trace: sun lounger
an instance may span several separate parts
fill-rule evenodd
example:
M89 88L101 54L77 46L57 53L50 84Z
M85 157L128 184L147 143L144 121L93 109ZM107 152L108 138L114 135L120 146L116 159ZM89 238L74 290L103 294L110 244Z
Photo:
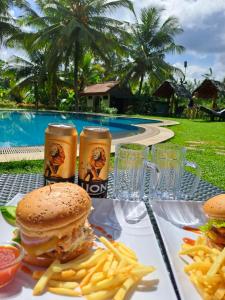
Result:
M199 108L200 112L201 111L207 114L208 114L208 117L209 115L211 121L214 121L215 118L219 118L219 120L225 120L225 109L219 110L221 111L217 111L201 106Z

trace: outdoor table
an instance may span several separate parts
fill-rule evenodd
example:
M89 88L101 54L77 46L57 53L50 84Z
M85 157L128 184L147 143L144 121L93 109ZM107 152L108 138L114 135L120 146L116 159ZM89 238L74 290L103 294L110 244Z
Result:
M0 205L4 205L14 197L18 193L27 193L31 191L36 188L42 187L44 184L44 179L43 175L39 174L2 174L0 177ZM162 239L149 203L150 202L146 202L145 204L155 232L161 250L173 285L178 299L181 299L176 285L170 265ZM202 180L201 179L198 188L191 200L198 201L204 201L213 196L225 192L219 188L214 186L213 185ZM183 185L183 191L188 191L190 187L190 182L192 182L194 174L189 173L185 173ZM109 177L108 192L108 198L113 198L113 173L110 173ZM148 192L148 188L146 185L146 193Z

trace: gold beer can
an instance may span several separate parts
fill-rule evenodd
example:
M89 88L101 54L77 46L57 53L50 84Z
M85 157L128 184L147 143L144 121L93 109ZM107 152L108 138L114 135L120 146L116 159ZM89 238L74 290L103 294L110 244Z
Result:
M76 163L77 145L77 131L75 127L71 125L63 124L49 124L45 132L45 144L44 167L44 171L45 185L58 182L66 182L64 181L74 182L75 174Z
M79 163L78 184L82 187L88 192L91 197L100 198L107 198L108 178L110 158L111 143L112 137L108 128L100 127L85 127L80 136Z

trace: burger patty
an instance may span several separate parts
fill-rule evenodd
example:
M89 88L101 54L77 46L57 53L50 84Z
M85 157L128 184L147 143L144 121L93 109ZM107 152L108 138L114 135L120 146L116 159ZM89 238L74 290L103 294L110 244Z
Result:
M213 226L209 232L207 234L208 238L210 238L214 243L219 244L225 245L225 228L217 228Z

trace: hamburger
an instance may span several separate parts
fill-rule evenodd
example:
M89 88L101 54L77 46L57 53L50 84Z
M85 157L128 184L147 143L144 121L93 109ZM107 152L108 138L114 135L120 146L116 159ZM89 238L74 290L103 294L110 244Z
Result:
M57 183L34 190L25 195L23 199L19 202L16 211L16 224L19 229L21 243L26 252L25 261L33 265L43 266L47 266L56 258L62 262L66 262L74 258L87 250L93 243L93 232L87 220L92 204L91 199L85 190L75 184L69 183Z
M206 235L209 246L218 248L219 249L223 249L225 246L225 194L220 194L206 201L203 206L204 213L206 214L208 218L208 222L204 225L200 227L201 231L203 231Z

